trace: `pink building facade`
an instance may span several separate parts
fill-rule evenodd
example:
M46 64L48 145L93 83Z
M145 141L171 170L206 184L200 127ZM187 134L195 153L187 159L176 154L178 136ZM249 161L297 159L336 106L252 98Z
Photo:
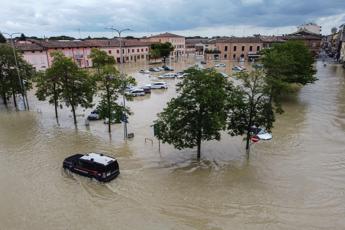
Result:
M89 57L92 48L97 48L106 52L110 55L114 57L118 64L120 61L120 44L119 40L96 40L74 41L52 41L30 40L31 41L20 42L16 43L16 48L22 52L23 58L37 70L44 70L48 68L52 65L53 59L52 54L55 52L62 52L66 57L70 57L79 67L84 68L92 67L92 61ZM128 62L147 61L149 54L149 44L138 40L122 40L122 49L124 62Z

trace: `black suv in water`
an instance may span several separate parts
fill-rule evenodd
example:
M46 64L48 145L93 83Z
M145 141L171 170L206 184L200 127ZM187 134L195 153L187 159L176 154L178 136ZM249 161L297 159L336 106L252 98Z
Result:
M102 182L106 182L110 181L118 176L120 172L118 163L116 159L97 153L90 153L86 154L76 154L66 158L63 162L63 168L70 171L78 174L84 176L97 179L97 180Z

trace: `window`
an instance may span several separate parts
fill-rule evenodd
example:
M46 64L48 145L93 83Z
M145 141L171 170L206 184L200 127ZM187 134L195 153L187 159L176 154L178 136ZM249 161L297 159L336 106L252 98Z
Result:
M253 48L253 46L250 46L250 47L249 51L252 52Z
M245 51L245 46L242 46L242 51Z
M130 53L130 49L128 49L128 53Z
M148 48L146 48L146 51L148 51Z
M141 55L141 58L144 59L144 55Z
M139 49L137 49L137 52L139 52Z
M257 46L257 51L260 51L260 46Z
M145 49L141 49L141 52L145 51L143 50Z
M225 54L224 57L224 59L227 59L227 54Z
M115 50L117 51L118 54L119 52L119 50Z
M35 51L32 51L32 53L35 53Z
M228 51L228 46L225 46L224 49L225 52Z
M132 49L132 53L136 52L134 51L136 50Z
M108 53L111 54L111 50L108 50Z
M131 61L133 59L131 55L130 58Z
M233 54L233 59L236 59L236 54Z
M236 51L237 50L237 46L234 46L233 49L233 51Z
M123 48L122 52L124 55L124 51L125 51Z

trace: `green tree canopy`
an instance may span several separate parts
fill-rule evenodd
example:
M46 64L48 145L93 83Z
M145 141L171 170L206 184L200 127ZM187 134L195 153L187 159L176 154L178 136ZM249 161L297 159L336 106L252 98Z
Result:
M0 43L6 43L7 41L5 37L4 37L2 33L0 33Z
M0 95L6 105L11 94L16 108L17 106L16 95L21 94L24 101L25 98L25 93L24 88L29 89L31 88L31 80L34 74L34 70L32 66L26 62L18 52L15 52L16 57L18 65L18 70L22 81L19 80L16 64L12 47L6 44L0 44Z
M278 111L282 112L280 103L281 95L292 91L294 84L304 85L315 82L317 79L314 75L316 72L313 65L314 61L312 54L303 42L297 41L288 41L288 42L276 45L272 48L263 50L261 60L263 64L266 75L266 80L271 98L274 100L278 108Z
M58 75L57 77L56 74L55 76L54 69L49 68L47 71L38 73L35 78L36 86L36 96L40 101L44 101L48 99L49 104L54 104L55 110L55 114L57 120L58 118L58 108L59 102L62 98L62 91L63 93L62 87L61 80Z
M115 64L115 60L113 56L108 55L106 52L99 49L93 48L91 51L90 56L88 56L92 59L93 67L97 68L97 69L103 66L107 65L111 65Z
M251 72L242 72L238 74L238 79L240 80L240 84L234 89L228 90L228 100L226 105L228 113L227 128L230 135L234 136L246 134L246 149L249 150L249 146L251 134L251 127L254 125L258 127L266 128L267 130L271 130L275 118L266 88L265 76L263 72L259 70Z
M130 109L123 106L118 103L118 99L120 95L124 93L124 88L128 85L135 85L136 83L134 78L127 76L121 76L120 73L114 65L115 61L113 57L108 55L105 51L101 51L97 49L92 49L90 56L92 59L93 64L98 70L95 76L97 80L98 84L98 88L100 92L101 100L97 108L100 113L100 118L109 118L108 127L109 134L111 131L111 122L114 118L119 123L121 116L126 116L130 114Z
M86 108L92 107L93 96L94 96L96 89L96 83L94 79L90 77L86 71L80 69L73 60L65 56L60 52L56 52L52 54L53 58L53 62L51 67L47 71L49 77L53 78L57 78L58 83L61 88L61 95L59 98L64 102L67 107L71 107L75 124L77 124L75 108L79 106Z
M165 42L167 43L155 43L151 45L150 50L150 57L154 59L161 58L163 58L164 64L167 58L171 55L170 54L174 49L174 48L170 42Z
M200 160L201 142L207 140L220 140L221 135L220 131L225 128L226 115L225 106L225 102L227 98L227 93L225 89L228 84L226 80L223 76L212 69L208 70L189 69L186 72L190 75L177 85L178 96L170 101L165 109L158 115L158 119L154 123L155 127L160 131L155 133L156 137L162 141L173 145L178 149L197 147L197 156Z

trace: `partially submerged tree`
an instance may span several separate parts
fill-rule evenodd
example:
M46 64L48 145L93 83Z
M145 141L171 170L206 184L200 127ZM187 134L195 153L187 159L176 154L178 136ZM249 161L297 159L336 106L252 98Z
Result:
M90 77L86 71L80 69L73 61L73 60L65 56L60 52L56 52L52 54L54 59L51 67L47 70L50 77L58 77L58 82L61 88L61 101L63 101L68 108L70 105L73 115L74 123L77 124L76 113L76 107L80 106L84 108L92 107L93 96L96 90L96 82Z
M126 108L118 103L118 99L120 95L124 93L124 88L128 85L135 85L135 79L131 77L125 76L120 76L120 73L113 64L116 62L113 57L108 55L105 51L103 51L96 49L92 49L90 56L92 59L93 65L97 68L97 72L96 77L98 84L98 88L100 91L101 100L97 108L100 113L100 118L108 118L108 128L109 134L111 131L111 123L113 119L119 122L121 117L124 117L130 114L129 108Z
M227 94L226 90L227 82L225 78L214 70L206 70L190 69L185 71L190 75L177 85L178 96L170 101L165 109L158 115L158 119L154 121L155 127L160 131L155 133L156 137L166 143L172 144L175 148L180 149L197 147L197 158L200 159L201 153L201 142L207 140L220 140L221 135L220 131L225 128L226 115L225 106L225 102L227 98Z
M119 123L121 117L125 123L127 119L123 118L130 115L130 109L118 103L119 96L123 93L123 88L127 85L135 85L135 79L131 77L127 77L123 78L121 77L119 72L115 66L106 65L101 68L100 74L97 79L98 79L99 90L101 91L101 99L100 103L97 107L100 113L100 118L108 118L108 128L109 134L111 131L111 122L114 120Z
M62 89L60 80L62 79L58 78L60 77L55 75L53 69L49 69L45 72L39 72L36 77L35 79L36 83L36 96L39 100L44 101L48 99L49 104L54 104L55 112L55 116L58 121L58 106L62 96Z
M164 65L166 63L166 59L170 56L171 53L174 49L173 45L169 42L165 42L167 43L155 43L151 45L150 50L150 58L156 59L159 58L163 58Z
M258 127L266 128L268 131L272 128L274 120L274 115L268 94L266 90L266 85L264 73L261 71L257 70L252 72L242 72L238 74L238 79L240 80L241 84L234 89L228 90L228 101L226 107L227 107L228 115L227 127L228 131L231 136L246 135L246 149L249 153L251 134L251 129L254 125Z
M317 79L314 75L316 72L313 65L314 63L314 59L311 53L304 43L297 41L288 41L288 42L276 45L272 48L263 50L261 60L263 64L266 76L267 89L270 96L270 101L275 103L278 112L283 112L281 105L281 96L291 92L296 84L304 86L304 85L315 82Z
M0 95L3 100L5 105L7 105L8 100L11 95L14 102L14 104L17 109L17 103L16 98L17 94L21 95L24 101L26 97L25 93L25 89L31 89L31 79L34 74L34 70L32 66L26 62L18 52L15 52L16 57L18 65L18 70L16 64L13 51L11 47L6 44L0 44ZM19 71L20 77L19 79L18 73Z

